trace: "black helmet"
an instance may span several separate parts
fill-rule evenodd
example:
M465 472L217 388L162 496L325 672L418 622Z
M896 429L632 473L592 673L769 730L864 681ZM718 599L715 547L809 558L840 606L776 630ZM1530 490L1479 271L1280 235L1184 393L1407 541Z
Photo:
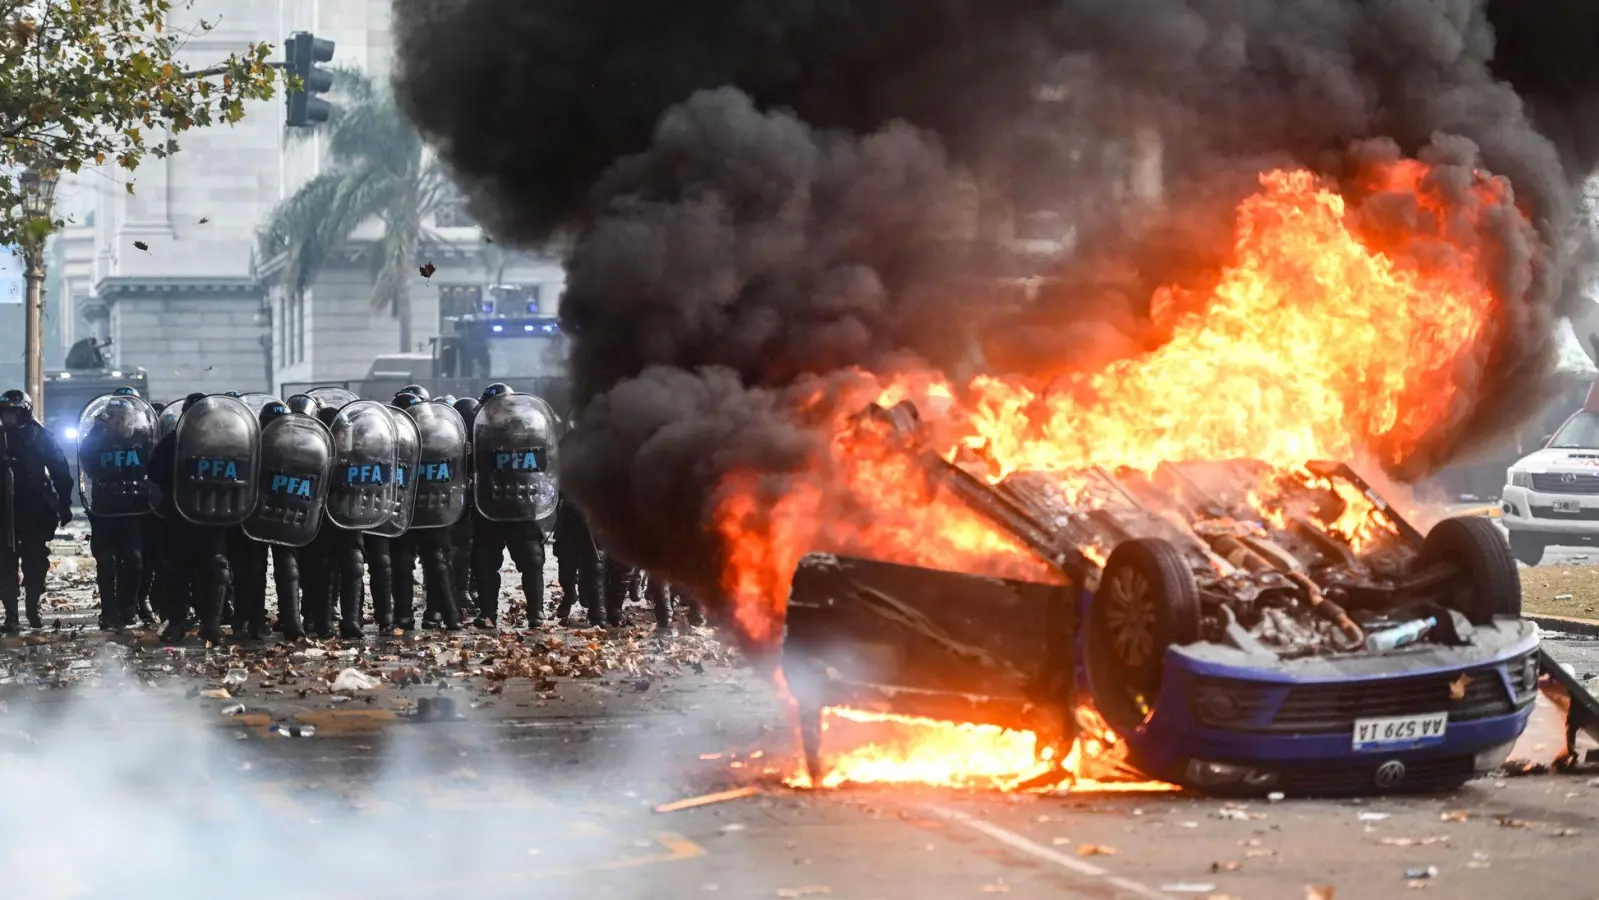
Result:
M14 389L0 394L0 411L17 410L21 412L23 420L31 419L34 407L31 397L24 390Z
M401 388L399 393L407 393L415 395L422 400L426 400L430 399L430 393L420 385L412 384Z
M325 425L331 428L334 420L337 416L339 412L337 408L330 406L319 406L314 415Z
M316 398L302 393L290 396L285 403L291 412L308 415L316 415L320 405Z
M186 412L196 404L208 395L200 392L195 392L186 396L183 407L183 411Z
M134 388L127 386L116 388L112 393L115 396L129 396L142 399L142 395Z
M461 398L453 405L456 410L470 426L480 406L479 402L471 398Z
M503 383L494 383L486 387L480 398L480 402L486 402L492 398L506 394L513 393L512 389L507 385Z
M390 404L394 409L408 410L427 401L426 399L414 393L407 391L401 391L395 395Z
M240 398L243 396L242 392L235 390L232 390L225 392L224 396L235 398Z
M260 425L263 429L270 423L278 419L292 414L291 409L283 402L274 400L263 407L258 417Z
M163 411L168 404L158 401L151 404L153 411L159 413Z

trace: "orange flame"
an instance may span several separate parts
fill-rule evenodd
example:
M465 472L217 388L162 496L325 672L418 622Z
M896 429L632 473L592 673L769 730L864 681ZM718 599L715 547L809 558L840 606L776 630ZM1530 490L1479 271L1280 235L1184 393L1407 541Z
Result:
M1055 766L1033 732L967 723L954 723L918 717L845 708L830 708L824 715L823 733L841 730L870 733L870 738L850 742L849 748L826 755L826 773L818 784L802 773L787 780L791 786L805 788L835 788L851 784L920 784L965 789L1016 790L1051 771ZM1107 732L1106 738L1085 738L1069 751L1060 767L1073 777L1062 782L1042 781L1038 790L1108 791L1173 790L1174 786L1161 782L1094 777L1093 760L1107 752L1104 742L1116 739Z
M1095 466L1153 469L1163 462L1255 458L1306 484L1314 479L1300 468L1308 460L1368 458L1396 468L1460 415L1473 366L1480 365L1496 303L1478 246L1491 210L1511 207L1509 184L1480 173L1467 197L1445 200L1421 162L1400 162L1370 172L1363 187L1409 201L1411 215L1403 233L1366 228L1341 195L1308 171L1271 171L1238 209L1233 258L1206 293L1169 285L1150 301L1153 322L1167 338L1156 349L1086 372L1067 369L1028 379L981 376L957 385L928 370L879 379L874 397L885 406L906 398L917 402L950 457L975 458L992 481L1027 469L1064 472ZM848 421L851 408L827 419L834 451L801 487L763 498L758 475L740 476L724 487L716 524L729 549L721 580L739 628L752 642L769 645L778 638L794 566L807 551L831 551L909 564L1044 581L1059 580L1043 563L978 515L929 484L917 463ZM832 763L842 781L1016 784L1037 766L1032 735L971 726L894 720L922 737L848 750ZM1358 550L1390 529L1360 492L1329 484L1346 505L1342 515L1323 525ZM1265 485L1255 500L1263 522L1282 521ZM857 721L862 714L834 710L835 721ZM1108 548L1086 548L1098 560Z

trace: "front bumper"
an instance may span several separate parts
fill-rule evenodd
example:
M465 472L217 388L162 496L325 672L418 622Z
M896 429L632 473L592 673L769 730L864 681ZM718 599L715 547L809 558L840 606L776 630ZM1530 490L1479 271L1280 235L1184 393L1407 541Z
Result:
M1506 484L1501 495L1501 522L1511 531L1564 537L1589 541L1599 541L1599 494L1567 495L1539 492L1529 488ZM1576 513L1553 513L1556 501L1575 502L1580 510Z
M1155 775L1211 791L1295 791L1307 794L1417 790L1457 783L1496 769L1527 725L1537 694L1536 629L1529 623L1506 621L1493 625L1485 646L1458 648L1428 647L1412 652L1343 660L1303 660L1257 667L1221 662L1213 644L1169 649L1161 694L1149 719L1125 739L1138 760ZM1354 719L1450 712L1444 738L1429 745L1355 750L1352 745ZM1196 760L1224 776L1207 784L1194 777ZM1229 703L1214 703L1217 690L1229 693ZM1466 686L1458 700L1451 695L1451 684ZM1214 712L1220 707L1228 713L1221 722ZM1227 777L1227 766L1239 770Z

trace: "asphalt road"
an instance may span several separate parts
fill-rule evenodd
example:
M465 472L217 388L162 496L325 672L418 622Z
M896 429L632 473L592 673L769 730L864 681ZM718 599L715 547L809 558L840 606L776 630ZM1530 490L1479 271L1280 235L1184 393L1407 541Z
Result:
M282 738L250 721L219 715L215 704L157 692L152 697L90 687L48 716L35 710L28 737L0 743L0 830L9 851L8 896L110 896L191 897L420 898L451 892L484 900L583 895L624 898L732 897L925 898L1008 894L1014 896L1304 898L1307 885L1333 885L1343 898L1401 897L1422 888L1450 898L1599 897L1592 860L1599 847L1599 779L1546 775L1480 782L1455 795L1359 802L1289 800L1238 805L1179 793L1004 795L918 789L789 790L780 784L788 735L782 710L764 693L750 692L714 671L664 703L605 681L558 714L516 718L496 708L465 709L461 721L442 723L352 715L306 739ZM760 787L757 795L679 812L655 813L654 805L743 783ZM1523 755L1548 757L1559 748L1559 722L1546 708L1524 742Z
M585 896L612 898L823 897L833 900L983 896L1129 898L1169 897L1305 898L1308 886L1332 886L1338 898L1408 897L1420 889L1448 898L1599 898L1599 778L1545 774L1478 782L1453 795L1359 802L1290 799L1239 806L1183 793L1007 795L921 789L791 790L781 784L792 742L784 710L751 673L709 665L704 672L641 685L622 674L566 682L548 702L526 685L487 696L467 678L452 679L459 720L421 723L403 714L434 686L378 689L379 702L336 704L325 695L240 690L251 711L225 716L234 700L191 697L179 677L154 687L87 685L62 692L13 682L0 695L0 843L7 849L4 896L133 900L227 896L229 900L470 897L476 900ZM1557 711L1542 704L1516 756L1542 762L1558 753L1563 737ZM1599 672L1599 640L1551 634L1550 646L1581 673ZM654 813L657 804L741 785L758 787L754 796L676 812ZM312 737L280 737L273 722L315 724ZM395 652L383 645L363 668L381 669Z

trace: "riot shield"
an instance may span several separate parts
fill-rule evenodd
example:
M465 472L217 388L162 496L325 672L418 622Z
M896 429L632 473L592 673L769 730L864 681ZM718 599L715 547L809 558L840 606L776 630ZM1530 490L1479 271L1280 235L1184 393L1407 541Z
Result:
M494 397L480 407L474 419L472 442L474 502L480 513L490 521L538 521L553 512L557 497L555 470L557 439L553 417L547 403L534 395L512 393Z
M240 399L213 394L200 400L182 414L176 431L174 492L173 501L178 513L195 525L229 527L240 525L254 512L258 498L259 440L260 428L257 418Z
M239 399L249 407L258 418L263 409L272 403L281 402L281 398L262 392L244 393Z
M330 487L329 480L334 454L333 439L328 429L312 416L287 415L270 422L260 435L261 459L257 484L260 500L253 514L243 524L243 530L250 538L266 543L291 547L304 547L314 539L320 528Z
M139 516L153 510L153 498L148 468L152 457L158 428L157 414L147 402L135 396L107 394L92 401L81 411L77 426L79 437L77 448L79 488L87 513L100 517Z
M350 530L369 531L385 523L394 511L395 487L393 472L397 457L397 430L388 408L378 402L357 400L343 407L334 420L331 429L335 450L327 508L328 516L336 526Z
M182 415L184 402L181 398L166 405L158 415L157 442L176 430L177 424Z
M360 399L358 395L346 389L337 387L318 387L305 392L310 396L314 398L323 406L339 409Z
M467 437L465 422L453 407L439 402L427 402L407 410L415 421L419 432L421 452L416 474L415 512L411 524L412 529L440 528L454 525L466 510L466 483L465 472Z
M386 522L370 530L373 535L391 538L402 536L411 526L414 518L416 495L416 477L420 456L420 434L415 421L403 410L387 407L396 427L396 460L394 470L395 504L393 513Z

